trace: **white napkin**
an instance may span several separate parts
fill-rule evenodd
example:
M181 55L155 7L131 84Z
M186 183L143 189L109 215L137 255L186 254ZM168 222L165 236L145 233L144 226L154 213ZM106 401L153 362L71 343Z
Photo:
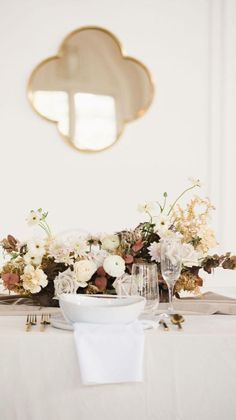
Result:
M141 382L143 379L143 364L144 342L144 334L142 322L136 321L130 324L100 324L74 323L74 334L78 357L82 381L83 384L100 384L129 382Z

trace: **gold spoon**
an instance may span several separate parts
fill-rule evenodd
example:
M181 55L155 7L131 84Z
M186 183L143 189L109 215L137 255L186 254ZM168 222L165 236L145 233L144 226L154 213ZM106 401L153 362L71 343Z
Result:
M182 329L182 327L181 323L183 323L185 321L183 316L179 314L172 314L171 316L170 314L171 321L174 325L178 325L178 328L181 329Z

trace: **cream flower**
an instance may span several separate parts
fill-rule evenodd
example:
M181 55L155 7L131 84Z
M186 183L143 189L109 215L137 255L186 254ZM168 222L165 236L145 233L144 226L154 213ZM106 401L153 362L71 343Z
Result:
M26 220L27 220L27 222L29 226L38 225L40 222L42 218L42 214L38 211L34 212L36 211L31 210Z
M75 254L76 255L80 257L85 256L87 256L86 255L88 251L88 246L86 238L85 238L81 236L75 239L73 239L71 246L71 248Z
M23 286L25 290L30 291L30 293L36 293L40 292L41 288L43 288L47 286L48 282L46 274L41 269L37 268L36 269L31 265L27 265L24 270L24 274L21 277L23 281Z
M187 244L185 243L181 245L181 251L180 253L182 260L183 265L187 267L199 266L200 264L199 260L201 256L199 252L197 252L191 244Z
M103 264L103 267L107 274L108 274L113 277L119 277L123 275L125 271L125 262L123 258L117 255L111 255L107 257L106 257Z
M154 217L154 221L156 230L160 237L164 236L166 232L167 232L171 225L172 224L171 219L169 216L162 214L158 215L160 216Z
M188 179L192 185L192 187L201 187L202 185L199 179L190 177Z
M118 235L114 235L116 234L112 235L109 235L103 238L102 241L102 249L106 250L111 252L118 248L120 241Z
M170 260L171 264L175 265L180 263L181 261L182 263L182 254L181 256L182 249L182 245L179 241L171 240L170 241L166 247L165 252L165 256ZM162 244L161 242L161 246L162 248ZM162 249L161 252L162 254Z
M160 262L161 258L161 244L156 242L153 242L148 248L149 255L151 256L151 261L153 261Z
M41 264L42 260L42 255L38 254L39 255L35 254L37 255L30 253L32 252L29 252L24 255L24 260L25 264L30 265L32 265L37 266Z
M138 207L138 211L141 213L146 213L151 214L156 208L155 203L151 202L147 202L143 204L139 204Z
M42 256L45 254L45 240L40 238L34 238L36 239L32 239L28 241L27 241L26 245L27 245L28 252L33 255L37 255Z
M79 287L85 287L87 286L87 282L91 279L92 275L96 272L97 268L97 266L93 261L87 260L80 260L74 264L74 269L75 279Z
M56 263L63 263L67 265L73 264L74 260L72 255L71 254L71 249L67 242L65 243L57 238L54 238L49 245L49 256L54 258Z
M58 276L54 279L55 297L59 297L61 293L76 293L76 292L78 288L78 283L75 279L75 274L69 267L67 270L63 272L58 274Z

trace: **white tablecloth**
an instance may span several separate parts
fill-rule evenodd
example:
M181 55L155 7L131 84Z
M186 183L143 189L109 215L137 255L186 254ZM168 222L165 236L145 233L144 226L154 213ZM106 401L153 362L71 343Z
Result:
M146 332L145 361L145 382L137 383L94 386L82 386L75 347L73 333L48 327L45 332L39 332L38 326L26 333L24 327L25 317L7 316L0 316L0 420L145 420L236 420L236 316L216 316L187 316L183 331L178 331L174 326L169 333L161 329Z

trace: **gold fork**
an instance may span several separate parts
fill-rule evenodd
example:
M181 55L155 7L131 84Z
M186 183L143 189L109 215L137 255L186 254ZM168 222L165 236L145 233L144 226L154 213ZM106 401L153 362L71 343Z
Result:
M49 314L42 314L41 317L40 326L40 330L42 333L45 329L45 326L50 324L50 319L51 315Z
M29 314L27 314L26 327L26 332L29 332L31 328L31 323L30 319L31 319Z
M33 326L37 324L37 316L34 314L27 314L26 325L26 332L29 332L31 328L31 326Z

